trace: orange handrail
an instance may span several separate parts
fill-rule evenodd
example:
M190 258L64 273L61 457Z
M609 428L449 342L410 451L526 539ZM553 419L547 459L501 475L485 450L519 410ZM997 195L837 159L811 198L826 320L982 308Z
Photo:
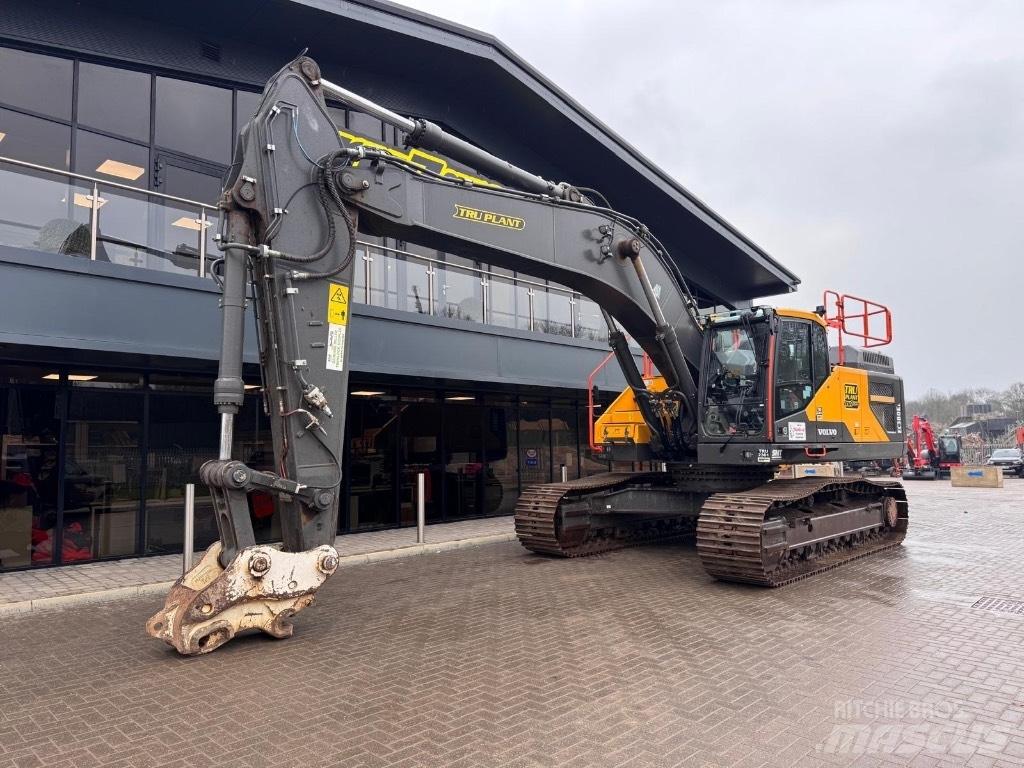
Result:
M614 352L610 352L595 368L590 374L587 381L588 399L588 441L590 449L595 452L599 452L604 449L596 445L594 438L595 415L594 417L595 406L593 394L593 382L595 377L614 355Z
M883 346L892 342L892 321L890 308L879 303L848 294L841 294L832 290L826 290L823 297L824 319L827 326L838 331L838 361L841 366L845 363L845 353L843 341L843 333L861 339L865 348ZM872 331L871 318L880 315L884 318L884 330L880 333ZM850 326L850 321L861 321L861 330ZM850 312L848 306L851 302L858 311Z

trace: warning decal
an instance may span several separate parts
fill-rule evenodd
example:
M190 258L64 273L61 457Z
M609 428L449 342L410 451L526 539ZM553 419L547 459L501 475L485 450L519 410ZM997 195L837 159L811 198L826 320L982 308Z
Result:
M347 325L349 308L349 288L343 284L329 283L328 321L330 324Z
M327 345L326 366L327 370L340 371L344 370L345 345L346 331L347 329L345 325L330 323L329 327Z

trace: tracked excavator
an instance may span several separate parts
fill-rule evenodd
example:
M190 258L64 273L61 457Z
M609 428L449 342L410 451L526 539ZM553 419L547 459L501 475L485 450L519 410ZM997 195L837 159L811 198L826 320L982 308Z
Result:
M147 631L187 655L211 652L246 628L283 638L293 633L292 616L311 603L317 590L339 565L334 542L337 525L349 359L351 285L358 233L394 237L564 284L599 303L627 387L596 425L605 458L644 463L654 471L612 473L525 489L516 509L515 526L524 547L539 554L572 557L695 532L699 557L710 575L720 579L775 587L900 543L907 528L907 501L899 483L857 478L771 479L778 464L899 457L903 451L902 385L886 356L873 353L830 365L825 313L758 306L715 314L701 313L679 265L641 220L611 208L598 192L530 174L424 120L403 117L324 78L316 62L302 54L269 80L253 119L241 130L219 203L221 258L216 273L222 289L222 348L213 399L221 415L220 456L200 468L213 500L220 538L172 588L162 609L148 621ZM243 402L242 357L244 314L250 300L256 319L265 404L272 424L274 471L258 471L231 456L233 420ZM326 110L326 96L396 127L406 135L406 151L368 142L338 130ZM257 492L273 496L280 515L283 543L279 549L256 544L246 495ZM634 339L654 363L658 374L644 380L626 337ZM477 175L420 161L424 150L474 170Z

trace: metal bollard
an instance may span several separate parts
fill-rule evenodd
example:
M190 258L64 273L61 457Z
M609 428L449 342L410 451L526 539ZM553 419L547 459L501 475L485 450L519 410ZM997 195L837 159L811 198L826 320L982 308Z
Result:
M568 478L568 472L566 464L561 464L561 482L563 483L567 482Z
M417 535L416 544L425 544L425 473L421 472L417 474Z
M192 482L185 485L184 529L183 540L183 562L182 569L183 575L191 569L193 562L194 550L194 523L195 501L195 486Z

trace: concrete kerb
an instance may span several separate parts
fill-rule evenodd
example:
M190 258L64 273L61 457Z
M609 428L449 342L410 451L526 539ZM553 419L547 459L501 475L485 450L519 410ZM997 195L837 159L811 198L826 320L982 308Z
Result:
M175 582L170 580L153 583L82 592L0 604L0 616L26 613L47 609L55 609L87 603L166 593ZM386 550L341 556L339 560L339 568L459 549L516 540L515 532L509 532L434 543L413 544Z

